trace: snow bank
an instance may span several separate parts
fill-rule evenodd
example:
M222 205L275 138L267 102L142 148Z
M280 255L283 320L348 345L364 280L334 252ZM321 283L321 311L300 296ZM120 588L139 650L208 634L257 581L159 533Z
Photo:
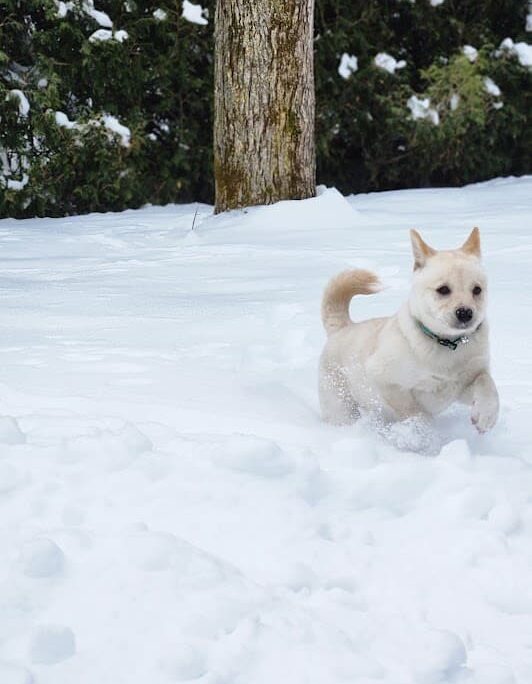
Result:
M336 189L320 187L317 197L302 201L298 200L279 202L270 206L266 206L249 210L249 215L245 222L251 227L263 229L270 225L283 225L294 230L319 230L330 225L334 225L342 228L349 227L354 227L360 222L357 213L342 195Z

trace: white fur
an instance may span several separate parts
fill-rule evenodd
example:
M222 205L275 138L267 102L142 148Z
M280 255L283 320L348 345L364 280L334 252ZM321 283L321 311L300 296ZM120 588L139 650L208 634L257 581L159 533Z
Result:
M331 281L324 295L322 314L324 324L329 336L320 361L320 401L324 420L337 424L351 422L362 413L378 414L385 420L399 420L416 415L431 416L439 413L455 402L468 403L472 408L471 419L476 428L482 433L496 424L499 407L497 390L489 373L488 325L485 317L487 286L480 259L479 233L476 228L461 249L439 252L427 246L416 232L412 231L415 271L409 299L394 316L355 323L349 319L349 302L354 294L370 294L378 290L378 281L372 273L357 270L344 273ZM418 320L438 336L453 339L468 333L469 344L459 344L455 351L440 345L421 331ZM455 313L459 307L472 308L473 318L468 324L460 324ZM446 296L439 295L437 289L444 284L448 285L452 292ZM483 288L480 295L473 295L475 285Z

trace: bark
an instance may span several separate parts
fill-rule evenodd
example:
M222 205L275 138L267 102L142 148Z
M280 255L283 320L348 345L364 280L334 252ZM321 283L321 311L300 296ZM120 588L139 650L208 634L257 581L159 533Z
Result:
M285 199L299 199L315 196L315 188L313 26L314 0L217 0L215 22L215 117L214 132L215 212L257 204L266 204Z

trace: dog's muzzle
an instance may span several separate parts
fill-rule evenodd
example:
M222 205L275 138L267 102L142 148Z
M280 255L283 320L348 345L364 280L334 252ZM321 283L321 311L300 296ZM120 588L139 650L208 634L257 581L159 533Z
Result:
M458 321L462 324L467 324L472 320L473 316L473 311L471 308L461 307L454 312Z

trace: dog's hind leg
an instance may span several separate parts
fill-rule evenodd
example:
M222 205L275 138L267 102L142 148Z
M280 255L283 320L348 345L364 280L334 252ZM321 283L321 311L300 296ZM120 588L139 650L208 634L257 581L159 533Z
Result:
M349 388L347 380L341 370L328 368L322 365L320 369L319 384L319 394L322 417L324 421L334 424L339 425L352 423L358 419L360 415L357 404Z

